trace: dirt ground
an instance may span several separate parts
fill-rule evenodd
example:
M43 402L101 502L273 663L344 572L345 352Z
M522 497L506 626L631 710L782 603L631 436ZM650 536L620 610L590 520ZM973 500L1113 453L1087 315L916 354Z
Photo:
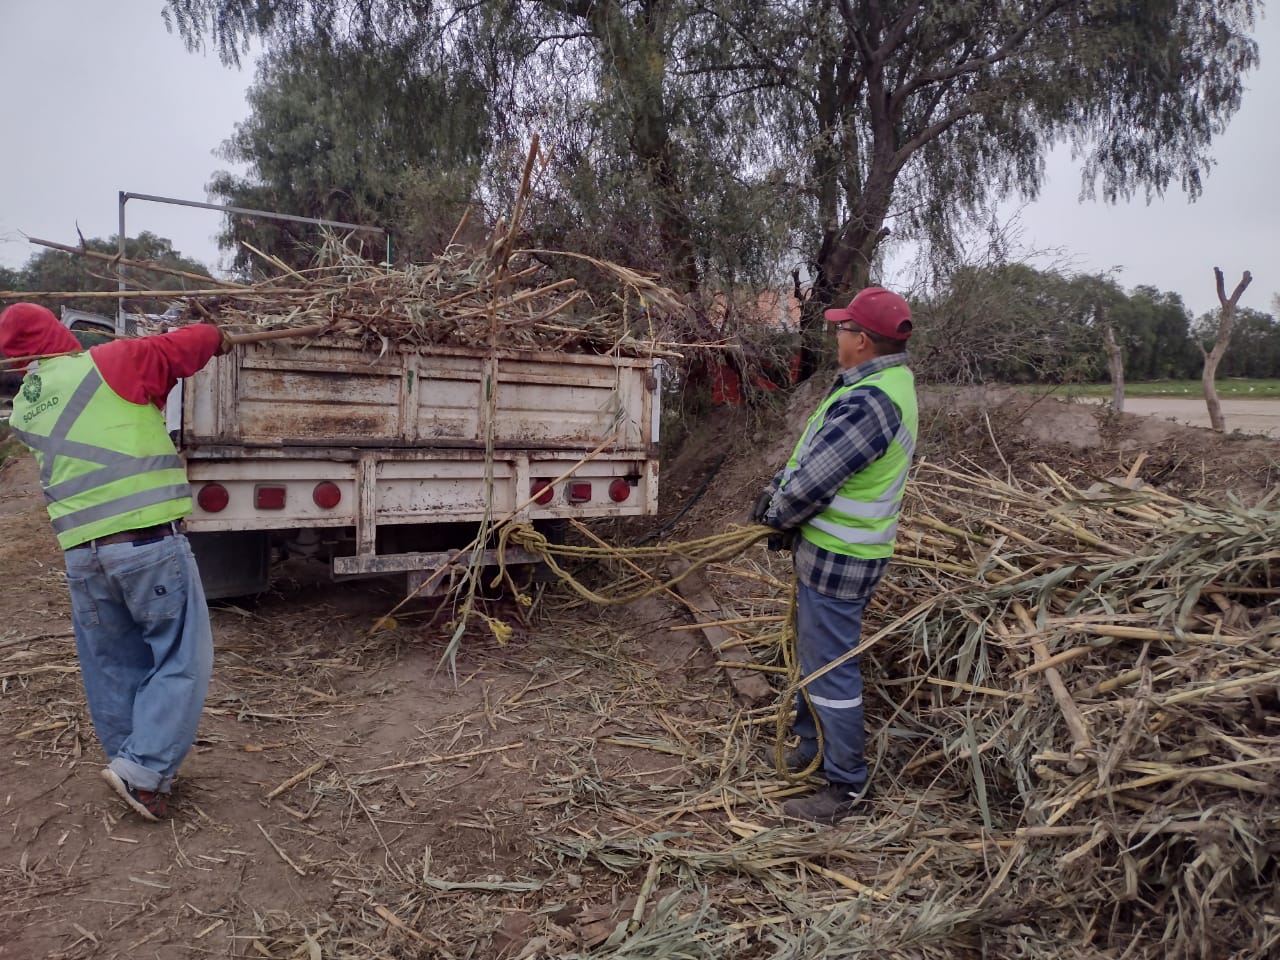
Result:
M505 607L489 611L517 628L505 646L481 626L463 639L454 674L439 668L450 614L423 603L397 616L394 629L371 628L401 597L394 584L332 584L294 571L254 604L214 608L216 666L198 743L179 774L174 818L160 825L142 823L100 781L101 757L80 691L60 555L50 532L29 456L0 465L0 762L4 770L0 840L0 958L377 957L534 957L591 949L637 912L652 912L660 890L643 890L644 870L589 868L571 855L575 842L696 829L729 838L719 804L727 783L755 782L755 803L737 816L769 822L782 791L769 779L772 740L765 729L744 755L709 756L708 739L740 712L709 652L670 602L656 600L604 612L557 592L526 627ZM923 456L977 458L989 466L1035 457L1077 460L1104 475L1143 459L1143 476L1174 491L1233 489L1254 498L1272 485L1280 444L1225 438L1150 418L1117 418L1085 405L989 393L930 396ZM755 414L721 410L664 470L664 521L697 500L670 528L675 540L741 520L763 478L786 458L799 423L782 408Z
M608 742L611 736L662 732L665 712L688 720L730 712L711 660L688 633L667 634L669 617L659 604L628 610L626 631L594 610L557 611L528 631L501 609L518 631L505 647L481 633L464 638L454 678L436 667L449 634L426 603L398 616L396 629L370 634L370 626L400 599L393 585L333 585L286 578L255 605L215 607L216 667L198 742L179 774L173 819L149 825L127 810L98 777L103 762L80 691L61 561L42 507L29 457L9 461L0 477L0 514L8 534L0 544L0 754L5 771L0 846L0 954L2 958L286 956L362 916L364 938L354 956L491 956L526 943L524 914L487 909L467 884L514 885L539 903L559 900L567 926L609 923L627 884L588 891L574 871L549 863L531 837L566 830L613 832L629 825L611 793L660 791L689 778L683 764L668 756ZM381 882L398 891L407 878L429 895L412 905L382 902ZM397 926L447 931L435 945ZM618 708L643 705L647 725Z

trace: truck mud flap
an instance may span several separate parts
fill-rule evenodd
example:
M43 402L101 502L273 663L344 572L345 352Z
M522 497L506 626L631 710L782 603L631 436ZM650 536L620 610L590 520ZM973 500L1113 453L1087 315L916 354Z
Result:
M207 600L249 596L265 592L270 584L270 535L265 531L247 531L243 532L188 532L188 538L200 572L201 581Z

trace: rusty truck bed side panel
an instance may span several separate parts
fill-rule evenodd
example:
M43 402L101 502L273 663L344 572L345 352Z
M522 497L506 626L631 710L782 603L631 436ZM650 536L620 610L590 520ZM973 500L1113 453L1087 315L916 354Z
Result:
M301 344L285 341L240 346L190 378L184 391L183 441L186 446L431 446L473 447L487 443L488 390L496 389L495 444L501 447L593 448L607 439L620 449L647 449L653 444L655 381L649 360L569 354L497 352L454 347L378 352L363 350L353 341L325 340Z

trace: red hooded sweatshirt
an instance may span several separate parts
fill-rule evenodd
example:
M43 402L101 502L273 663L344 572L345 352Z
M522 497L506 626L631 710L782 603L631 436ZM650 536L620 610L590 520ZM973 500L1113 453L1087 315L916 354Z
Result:
M138 404L151 403L162 410L166 397L179 378L189 376L203 367L217 352L221 344L221 332L214 325L198 324L160 335L118 340L91 348L90 353L106 384L123 399ZM6 357L29 357L80 351L82 347L71 332L47 308L31 303L17 303L0 312L0 352ZM21 364L16 369L25 370L27 365Z

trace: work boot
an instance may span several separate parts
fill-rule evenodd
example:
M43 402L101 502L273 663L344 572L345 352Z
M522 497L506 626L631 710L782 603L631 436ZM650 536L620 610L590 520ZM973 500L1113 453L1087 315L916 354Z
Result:
M854 814L865 814L869 806L870 788L865 786L860 794L856 788L846 784L831 783L806 796L790 799L783 803L782 810L784 817L829 825L833 825Z
M798 746L787 751L784 758L785 769L789 772L797 775L804 772L814 764L812 774L821 774L821 764L814 766L815 755L804 752L802 748Z
M162 793L138 789L126 781L110 768L106 767L101 771L101 775L111 786L116 793L136 812L145 819L152 822L158 822L168 816L167 796Z

